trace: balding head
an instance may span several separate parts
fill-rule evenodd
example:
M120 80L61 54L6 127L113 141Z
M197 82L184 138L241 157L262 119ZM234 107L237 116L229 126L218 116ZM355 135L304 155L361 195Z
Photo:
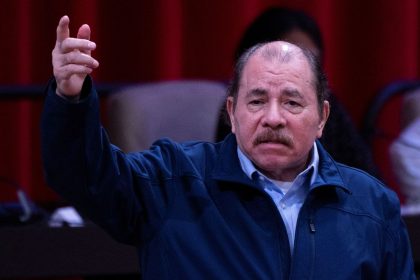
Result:
M276 42L268 43L256 49L252 56L260 56L268 61L272 62L276 62L289 63L293 59L300 59L304 58L302 50L295 46L286 42L278 41Z

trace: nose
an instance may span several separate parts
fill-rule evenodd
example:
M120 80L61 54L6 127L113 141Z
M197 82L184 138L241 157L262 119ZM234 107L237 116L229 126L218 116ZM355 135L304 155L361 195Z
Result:
M265 127L269 127L273 129L285 127L287 121L285 117L284 113L281 107L278 103L272 102L274 103L271 103L265 108L263 117L262 118L262 125Z

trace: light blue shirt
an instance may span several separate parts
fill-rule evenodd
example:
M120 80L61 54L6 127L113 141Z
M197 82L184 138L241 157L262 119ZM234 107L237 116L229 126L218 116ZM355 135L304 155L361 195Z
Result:
M296 224L299 212L304 202L309 191L309 187L314 181L318 170L319 156L316 145L315 143L311 153L311 160L306 169L299 174L297 176L292 182L281 182L270 179L257 170L248 157L240 150L239 145L237 151L242 169L250 179L254 180L257 179L259 184L272 199L277 207L285 224L288 236L291 252L293 252L295 235ZM282 189L282 184L287 186L287 185L291 185L289 190L285 193ZM309 185L307 179L309 179Z

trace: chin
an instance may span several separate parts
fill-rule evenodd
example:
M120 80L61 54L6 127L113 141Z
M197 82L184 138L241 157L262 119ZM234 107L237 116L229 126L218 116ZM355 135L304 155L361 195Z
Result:
M269 156L265 155L264 159L258 160L255 161L255 163L258 167L260 169L271 173L282 169L289 168L290 168L290 160L284 157L273 156Z

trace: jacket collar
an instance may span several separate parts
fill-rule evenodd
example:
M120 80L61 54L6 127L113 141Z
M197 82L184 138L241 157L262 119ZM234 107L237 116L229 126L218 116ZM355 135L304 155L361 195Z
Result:
M256 183L251 180L243 171L240 164L237 152L237 144L235 134L229 133L223 141L219 143L220 147L215 166L212 173L212 178L216 180L226 181L245 184L253 187L257 187Z
M234 134L230 133L223 141L219 143L220 147L215 167L212 173L212 178L216 180L226 181L245 184L253 187L257 187L255 183L245 174L241 168L237 153L237 142ZM345 185L341 175L336 165L336 163L327 152L319 141L316 141L319 155L319 160L318 173L313 183L310 188L311 190L317 188L328 185L329 186L333 186L341 188L348 193L351 193L350 189Z
M317 139L316 143L318 150L319 156L319 160L318 173L315 180L311 186L311 190L318 187L327 185L332 186L338 187L342 189L347 193L351 193L351 191L346 185L337 166L337 163L325 149Z

